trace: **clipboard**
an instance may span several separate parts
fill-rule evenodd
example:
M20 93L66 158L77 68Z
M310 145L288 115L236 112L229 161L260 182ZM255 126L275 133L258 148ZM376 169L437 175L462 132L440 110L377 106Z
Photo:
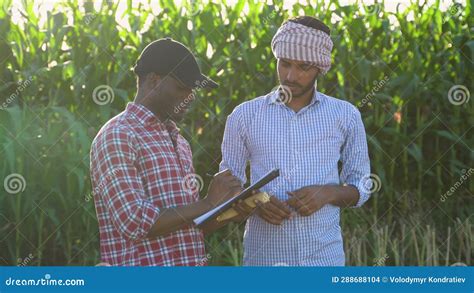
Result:
M228 209L232 207L233 204L240 200L244 200L252 195L252 192L259 189L267 184L276 178L279 177L280 173L279 169L274 169L269 172L264 176L256 182L245 189L240 193L227 201L193 220L194 224L199 227L204 224L210 220L215 218Z

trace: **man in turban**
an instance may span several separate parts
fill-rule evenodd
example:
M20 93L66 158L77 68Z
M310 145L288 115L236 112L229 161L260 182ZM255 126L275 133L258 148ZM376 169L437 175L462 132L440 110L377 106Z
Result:
M261 189L272 195L269 202L260 204L255 213L250 216L246 224L244 236L244 265L261 266L286 265L293 266L345 266L345 258L340 223L340 209L347 207L360 207L369 199L371 190L370 167L365 130L359 110L347 101L340 100L317 91L316 82L330 69L332 44L329 27L313 17L304 16L288 20L278 30L271 43L273 53L277 60L277 69L280 85L278 89L265 95L243 103L235 108L228 117L223 140L221 170L230 169L242 182L246 182L246 164L250 162L250 179L252 183L274 168L279 168L281 176Z

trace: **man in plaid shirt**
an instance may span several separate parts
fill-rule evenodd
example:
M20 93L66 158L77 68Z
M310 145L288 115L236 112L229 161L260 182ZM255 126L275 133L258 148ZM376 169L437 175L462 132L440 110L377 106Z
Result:
M192 162L192 154L189 144L180 134L175 122L182 118L193 97L192 90L198 87L216 88L218 84L202 74L192 53L180 43L167 38L154 41L146 47L140 56L134 69L138 79L138 89L134 102L128 104L125 110L105 124L94 139L91 149L91 177L100 235L101 261L112 265L165 266L187 265L192 266L207 264L203 232L209 232L225 224L212 221L201 230L192 225L192 220L233 196L242 189L241 182L227 170L215 175L210 185L207 197L200 199ZM244 204L234 207L245 216L250 212L249 207ZM237 217L232 221L240 221L243 217Z

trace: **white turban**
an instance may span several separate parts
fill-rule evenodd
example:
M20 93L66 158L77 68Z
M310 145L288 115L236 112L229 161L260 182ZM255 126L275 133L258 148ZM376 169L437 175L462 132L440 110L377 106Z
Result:
M280 27L271 42L272 50L276 58L282 58L299 61L307 62L315 65L324 74L331 68L331 52L333 45L331 38L325 32L290 21L289 21Z

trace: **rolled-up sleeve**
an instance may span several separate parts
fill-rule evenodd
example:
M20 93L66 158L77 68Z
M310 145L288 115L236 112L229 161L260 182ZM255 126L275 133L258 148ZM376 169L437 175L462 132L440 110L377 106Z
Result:
M160 210L153 203L146 199L142 182L135 165L137 154L136 150L137 142L133 135L121 128L117 128L106 134L97 153L100 161L100 166L97 170L98 185L95 191L97 195L102 197L102 201L107 209L108 214L116 230L125 238L129 240L137 240L145 238L151 228L158 218Z
M360 207L369 199L371 190L371 184L370 161L368 153L367 139L365 130L360 113L356 108L352 106L351 109L352 114L351 119L347 128L346 138L342 148L341 159L342 165L341 182L348 185L352 185L358 189L360 195L357 203L354 207Z
M245 171L249 155L248 149L246 145L246 137L245 130L246 130L239 107L237 107L227 118L221 149L222 153L222 160L220 164L220 170L230 169L233 175L238 177L241 181L244 185L247 180Z

